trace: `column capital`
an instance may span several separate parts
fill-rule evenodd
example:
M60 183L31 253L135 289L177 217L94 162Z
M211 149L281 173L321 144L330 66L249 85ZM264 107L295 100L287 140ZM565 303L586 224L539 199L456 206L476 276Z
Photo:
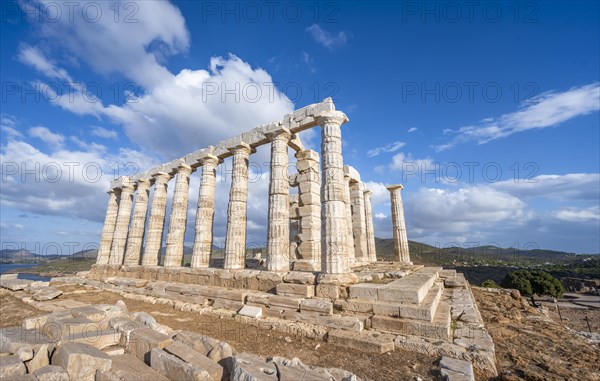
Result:
M363 192L365 196L365 197L369 197L374 193L371 190L367 189L366 188Z
M143 189L147 189L150 187L151 183L150 184L150 179L146 178L141 178L136 181L136 186L138 190Z
M404 188L403 185L399 184L395 184L385 187L391 192L392 192L398 189L401 190L405 189Z
M182 162L177 167L177 172L178 174L191 175L192 169L192 167Z
M339 111L329 111L320 115L317 119L317 123L321 126L330 124L334 124L340 126L345 123L349 121L349 118L343 112Z
M284 140L286 143L291 139L292 135L289 129L285 128L281 128L281 129L273 131L268 132L264 134L271 142L275 140Z
M222 162L222 159L221 159L216 156L211 154L207 154L199 159L198 160L202 166L209 165L215 165L215 166Z
M155 181L155 185L158 184L162 184L166 183L171 179L171 175L169 173L163 172L158 172L152 175Z
M250 155L254 150L249 144L242 142L239 143L227 149L234 154L237 152L242 152L246 154L246 155Z

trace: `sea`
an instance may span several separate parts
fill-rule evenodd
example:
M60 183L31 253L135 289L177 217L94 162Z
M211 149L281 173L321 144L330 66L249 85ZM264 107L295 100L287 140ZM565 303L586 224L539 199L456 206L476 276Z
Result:
M24 264L14 263L6 264L8 263L0 263L0 275L10 270L18 268L23 269L35 267L40 264L34 264L28 263ZM23 273L19 273L17 278L21 279L25 279L39 281L50 281L51 277L46 277L35 274Z

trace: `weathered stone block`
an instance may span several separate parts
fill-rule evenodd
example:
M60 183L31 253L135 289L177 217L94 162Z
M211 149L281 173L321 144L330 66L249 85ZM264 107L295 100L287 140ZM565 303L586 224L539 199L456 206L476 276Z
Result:
M33 374L34 378L38 381L70 381L68 372L60 366L51 365L47 365L36 370Z
M297 284L310 285L314 285L316 277L313 273L297 271L290 271L283 276L283 281L287 283Z
M221 380L223 376L223 368L217 362L212 360L203 354L196 351L190 347L178 341L175 341L163 349L167 352L183 360L196 368L209 374L212 380Z
M45 366L49 365L49 344L44 344L37 349L32 359L26 363L28 373L32 373L37 370Z
M52 357L52 365L60 366L66 370L71 380L86 381L94 381L97 368L106 372L111 368L112 362L111 358L107 355L94 347L85 344L75 343L67 343L58 347Z
M368 352L379 353L385 353L394 350L394 343L395 335L364 331L360 333L341 330L333 330L328 333L327 341L336 345Z
M152 369L153 369L167 378L171 380L192 381L212 381L212 379L207 372L192 365L169 353L162 349L154 348L151 352L150 360Z
M316 289L316 296L320 298L334 299L338 299L340 296L340 288L338 285L328 284L317 284Z
M266 363L264 359L249 353L240 353L234 357L231 370L231 381L278 381L277 369L275 365L271 363Z
M257 307L248 305L246 305L237 313L240 315L255 318L261 318L263 313L263 309L261 307Z
M384 285L380 284L364 283L352 285L349 287L350 293L350 298L354 298L370 300L377 300L379 289Z
M440 362L441 373L445 380L452 381L475 381L475 378L472 364L468 361L455 359L449 357L443 356Z
M0 359L0 379L8 379L6 380L14 379L18 379L19 376L26 374L26 368L22 361L16 356L2 356Z
M315 285L301 284L281 283L276 286L276 291L277 295L287 296L292 297L299 297L303 298L308 297L315 297Z
M328 315L333 315L333 304L330 300L316 299L303 299L300 304L300 309L302 312L307 311L316 312Z
M130 341L126 347L127 351L146 363L146 364L150 364L150 353L154 347L162 349L171 343L172 339L168 336L155 331L150 328L145 327L143 328L134 330L130 335Z

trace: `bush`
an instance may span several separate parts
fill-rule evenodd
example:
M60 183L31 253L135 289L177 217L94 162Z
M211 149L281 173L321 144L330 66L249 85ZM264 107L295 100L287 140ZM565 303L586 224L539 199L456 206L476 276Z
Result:
M490 288L500 288L500 287L495 281L491 279L487 279L481 283L481 287Z
M534 306L536 305L534 298L534 294L541 295L546 295L558 298L564 294L565 290L561 282L546 272L538 270L531 271L525 270L518 270L511 273L507 274L501 283L502 287L516 289L520 291L522 295L530 297Z

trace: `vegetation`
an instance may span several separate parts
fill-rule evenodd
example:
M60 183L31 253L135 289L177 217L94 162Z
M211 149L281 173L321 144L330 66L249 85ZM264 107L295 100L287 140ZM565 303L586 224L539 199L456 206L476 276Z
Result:
M507 275L502 282L502 287L515 289L519 290L522 295L530 297L533 305L536 306L534 295L546 295L558 298L564 294L565 290L561 282L546 272L539 270L527 271L529 270L518 270L507 274Z
M487 288L500 288L500 287L495 281L491 279L487 279L481 283L481 286Z

